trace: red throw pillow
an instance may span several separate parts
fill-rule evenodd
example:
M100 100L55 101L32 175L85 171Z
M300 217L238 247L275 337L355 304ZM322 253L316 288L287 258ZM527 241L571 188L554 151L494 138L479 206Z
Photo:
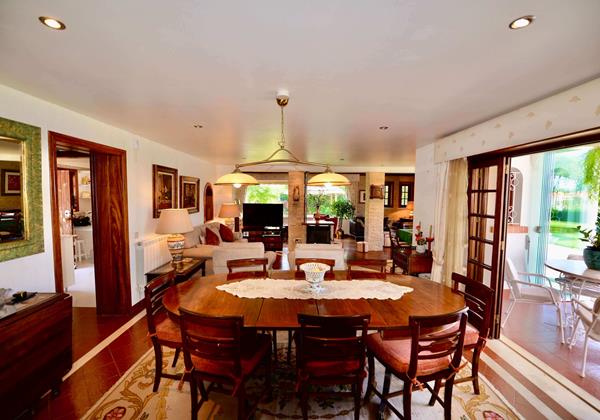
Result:
M221 239L225 242L234 242L234 236L233 232L228 226L221 224L220 223L219 232Z
M220 245L220 240L217 234L210 229L206 229L205 243L208 245L216 245L216 246Z

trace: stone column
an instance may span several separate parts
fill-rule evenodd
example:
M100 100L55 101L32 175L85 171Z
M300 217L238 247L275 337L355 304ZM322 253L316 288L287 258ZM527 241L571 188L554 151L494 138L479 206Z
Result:
M303 243L306 243L306 226L302 224L305 220L305 173L298 171L288 172L288 250L292 252L295 248L296 239ZM298 201L294 201L294 191L296 188L296 194L299 198Z
M384 185L385 181L385 173L379 172L370 172L366 174L366 183L365 187L366 191L365 216L365 241L368 242L368 251L379 251L383 250L384 240L383 222L384 218L384 199L370 199L370 185Z

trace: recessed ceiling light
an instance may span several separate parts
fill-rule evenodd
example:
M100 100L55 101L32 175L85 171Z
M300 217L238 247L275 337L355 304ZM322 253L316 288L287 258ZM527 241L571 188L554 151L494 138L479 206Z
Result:
M199 124L194 124L193 127L199 129L203 128L203 125Z
M40 22L44 24L46 26L52 29L59 30L63 30L67 27L66 26L63 22L51 17L41 16L39 18Z
M519 29L521 29L530 25L535 20L535 16L531 15L527 15L521 17L514 20L509 24L509 28L514 30Z
M384 126L379 126L379 129L382 130L388 130L389 128L389 126L388 126L382 125Z

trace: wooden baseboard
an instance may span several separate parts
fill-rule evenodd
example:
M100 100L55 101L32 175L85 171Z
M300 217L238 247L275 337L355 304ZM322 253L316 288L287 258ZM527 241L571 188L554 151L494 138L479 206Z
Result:
M142 299L131 307L130 311L130 315L133 316L134 316L143 310L144 310L144 300Z

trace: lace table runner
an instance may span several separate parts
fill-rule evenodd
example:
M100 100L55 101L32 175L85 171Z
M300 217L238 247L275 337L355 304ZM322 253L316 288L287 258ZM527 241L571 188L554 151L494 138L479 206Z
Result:
M322 290L317 293L312 291L307 282L300 280L249 279L241 281L229 283L217 286L217 289L242 298L264 298L287 299L385 299L399 300L405 293L412 292L412 288L380 280L357 280L341 281L329 280L322 283Z

